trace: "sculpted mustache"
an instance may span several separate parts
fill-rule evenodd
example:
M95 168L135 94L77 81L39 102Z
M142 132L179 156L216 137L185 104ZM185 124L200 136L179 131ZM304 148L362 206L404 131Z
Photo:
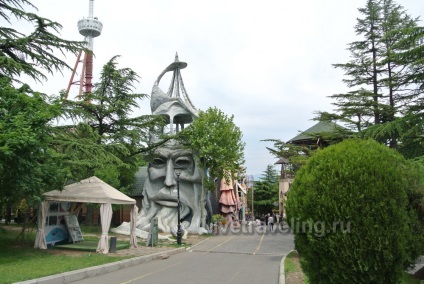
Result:
M154 200L161 200L166 201L177 202L177 189L173 187L169 188L170 187L162 187L156 194L152 195L149 196L149 199ZM182 203L186 203L182 195L183 195L180 188L180 202Z

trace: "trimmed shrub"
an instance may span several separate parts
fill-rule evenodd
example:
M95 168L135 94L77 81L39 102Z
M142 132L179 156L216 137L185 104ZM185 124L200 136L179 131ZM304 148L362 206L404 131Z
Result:
M408 212L408 192L414 179L409 168L409 163L397 152L372 140L351 139L329 147L316 153L298 172L289 193L286 207L289 224L295 236L295 246L301 256L303 269L312 283L398 283L410 255L411 242L414 238L409 227L410 219Z
M420 159L415 161L411 161L410 170L407 177L409 180L410 187L407 193L408 197L408 205L407 209L410 220L409 221L409 227L413 234L411 239L409 239L407 246L407 250L409 253L409 257L406 261L404 267L409 268L413 266L419 256L424 255L424 186L423 188L424 180L424 169L423 160Z

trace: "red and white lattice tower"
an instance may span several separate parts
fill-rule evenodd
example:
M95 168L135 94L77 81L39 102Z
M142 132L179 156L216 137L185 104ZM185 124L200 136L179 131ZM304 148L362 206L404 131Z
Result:
M80 99L83 97L83 93L91 93L92 89L93 65L93 39L101 34L103 25L97 18L98 17L93 17L93 4L94 0L89 0L89 14L88 18L84 18L78 21L78 25L79 33L84 36L84 39L86 43L86 47L85 50L81 50L78 55L68 86L66 93L65 100L69 93L70 89L72 85L79 85L79 91L78 96ZM74 80L75 75L78 67L81 62L82 64L82 69L81 74L79 80Z

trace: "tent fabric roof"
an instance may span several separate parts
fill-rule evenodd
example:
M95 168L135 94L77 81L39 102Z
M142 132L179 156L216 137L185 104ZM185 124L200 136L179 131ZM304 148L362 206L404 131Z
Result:
M95 203L126 204L135 204L136 201L104 182L100 179L94 176L66 186L62 191L56 190L44 193L43 195L47 201L62 201L75 202Z

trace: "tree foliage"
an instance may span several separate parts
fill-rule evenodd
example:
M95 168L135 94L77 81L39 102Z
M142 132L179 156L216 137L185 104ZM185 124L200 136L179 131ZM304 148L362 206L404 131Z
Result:
M125 167L125 165L119 157L113 153L111 153L111 148L100 143L98 143L99 138L97 133L86 123L83 122L76 125L55 127L53 130L54 132L55 140L51 142L51 147L62 154L66 158L63 162L69 173L67 178L73 181L76 181L95 175L102 179L106 178L106 175L99 175L95 174L102 169L108 169L111 171L120 166ZM120 187L115 180L109 180L110 184L114 184L113 186Z
M358 18L355 30L360 39L349 44L349 51L351 55L351 59L348 63L334 64L334 68L341 68L345 73L344 81L349 88L348 92L329 96L334 99L337 113L332 116L346 123L358 132L364 131L371 126L393 121L404 114L409 108L409 104L418 98L418 94L409 80L411 70L409 62L396 60L396 54L403 49L409 49L411 45L399 46L399 42L403 41L407 36L399 31L416 27L418 19L411 18L402 7L391 0L368 0L365 7L358 9L362 17ZM393 148L397 147L401 134L398 129L394 128L383 136L379 135L380 142L388 143Z
M396 52L392 56L394 61L400 62L398 64L404 64L408 66L408 73L405 79L405 82L408 83L416 84L417 88L413 90L415 94L422 93L424 90L424 27L414 26L390 32L396 34L402 35L402 37L396 44Z
M350 139L317 152L299 171L290 190L286 207L288 219L295 236L295 245L304 260L302 266L312 283L397 283L405 268L415 261L415 257L423 252L422 246L423 221L417 218L417 206L410 202L411 196L418 195L416 201L422 200L423 186L421 173L397 152L372 140Z
M61 25L24 9L37 9L28 0L0 0L0 18L4 20L0 30L0 134L0 203L4 202L9 206L25 198L28 205L34 206L40 198L42 193L47 190L61 188L68 173L62 162L65 158L49 145L54 139L54 131L51 126L52 120L60 114L60 107L58 103L51 101L44 95L31 89L28 85L23 83L23 75L28 76L36 81L40 81L47 78L45 73L59 72L68 65L58 55L70 52L74 54L83 47L84 42L67 41L56 35L61 29ZM18 31L16 28L33 25L33 30L28 34Z
M52 135L51 121L60 114L60 105L47 103L44 95L33 91L26 85L17 89L13 87L10 78L0 78L0 197L0 203L4 202L10 204L18 201L23 198L27 198L29 205L34 205L34 201L38 201L41 194L47 190L63 186L63 181L67 171L62 168L62 157L49 145L56 139Z
M134 181L134 173L143 162L139 154L147 149L148 131L162 120L149 116L131 116L133 110L146 95L132 93L139 78L135 72L128 68L118 69L116 61L117 57L112 58L103 68L100 82L95 84L93 93L86 94L86 101L65 101L48 97L32 90L28 85L14 86L20 84L24 74L37 81L45 80L47 75L57 73L69 66L60 58L67 53L75 54L83 48L86 43L66 40L56 36L62 25L28 11L37 8L26 0L0 0L0 17L6 22L0 29L0 130L0 204L5 201L9 206L25 197L30 206L34 206L44 191L63 188L67 180L73 181L96 175L115 187L124 190ZM55 118L63 118L72 124L53 127ZM17 30L22 24L33 27L30 33L26 34Z
M72 173L78 180L96 174L101 178L107 179L115 176L117 180L110 180L111 184L118 184L117 188L127 187L134 182L134 175L141 162L140 153L146 152L149 135L149 130L163 122L161 118L148 115L131 117L132 112L138 105L138 101L148 97L144 94L132 93L140 77L130 68L118 68L117 63L118 56L115 56L102 67L100 81L94 85L94 92L86 93L84 101L63 101L64 116L80 123L75 129L73 125L61 127L62 131L59 148L70 157L69 162Z
M84 47L84 42L70 41L63 39L56 35L61 30L62 26L58 23L42 17L36 14L24 10L24 9L37 8L27 0L0 0L0 17L10 26L2 25L0 28L0 75L8 78L12 80L20 82L19 77L24 74L29 76L36 81L46 80L47 78L44 71L53 74L61 71L63 67L70 67L57 54L64 54L68 52L75 54ZM25 22L35 28L27 35L15 29L16 25L11 24L14 19Z
M409 84L410 88L410 94L406 102L402 116L397 117L392 121L386 123L380 126L374 126L363 133L365 137L377 138L381 141L391 133L396 133L399 138L397 149L408 158L417 158L424 154L423 124L424 107L422 95L424 91L424 29L421 27L412 27L390 32L402 35L402 39L396 43L396 53L392 55L394 61L398 62L405 65L408 71L404 79L405 84Z
M245 144L242 140L242 133L238 127L234 124L233 120L234 116L228 116L215 107L200 112L199 116L193 123L183 130L177 138L184 146L193 149L200 162L201 166L209 171L210 176L215 178L230 177L226 174L238 172L240 167L244 162L244 148Z
M268 151L277 158L284 158L288 160L291 165L293 165L294 169L295 170L299 169L302 165L304 165L309 158L312 154L314 150L309 147L302 145L297 145L285 142L281 140L277 139L267 139L262 141L270 142L274 142L273 148L267 147Z
M260 179L260 180L255 182L254 187L254 203L255 211L258 215L272 213L275 206L273 204L279 201L279 176L277 172L272 165L268 165L266 169Z

